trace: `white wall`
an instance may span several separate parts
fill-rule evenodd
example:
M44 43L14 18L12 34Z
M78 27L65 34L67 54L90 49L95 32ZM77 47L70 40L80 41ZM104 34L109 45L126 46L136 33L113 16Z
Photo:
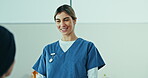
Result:
M79 21L77 22L84 23L148 23L148 9L147 11L148 6L147 3L148 5L148 0L73 0L73 6L75 10Z
M78 20L78 22L83 23L148 23L148 9L147 11L148 5L148 0L72 0L73 4L73 8L75 9ZM65 3L68 4L70 3L70 0L0 0L0 23L50 23L48 22L53 23L53 16L56 8L61 5Z
M69 4L69 0L0 0L0 23L41 23L54 22L53 18L54 14L55 11L58 6L59 8L59 5L66 4L64 3Z
M77 24L76 27L76 31L75 31L78 36L94 42L97 47L98 48L106 63L106 66L101 69L98 73L99 73L99 78L101 78L105 73L110 78L147 78L148 76L147 71L148 73L147 65L148 67L148 61L147 63L148 55L148 48L147 50L148 42L148 35L147 37L148 31L147 32L148 26L148 24L99 24L95 23L97 24ZM60 34L56 28L55 24L1 24L3 25L11 31L13 32L15 37L17 50L16 55L16 61L15 66L13 72L9 78L30 78L32 70L32 68L31 68L42 52L43 47L48 44L60 39Z

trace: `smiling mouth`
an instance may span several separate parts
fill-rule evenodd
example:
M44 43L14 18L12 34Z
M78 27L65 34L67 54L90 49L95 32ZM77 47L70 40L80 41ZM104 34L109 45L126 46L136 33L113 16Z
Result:
M68 27L65 28L59 29L63 31L61 32L66 32L68 28Z

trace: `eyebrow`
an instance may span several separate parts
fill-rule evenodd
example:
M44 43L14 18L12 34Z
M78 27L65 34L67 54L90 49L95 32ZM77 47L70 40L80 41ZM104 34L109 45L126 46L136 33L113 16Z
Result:
M66 17L63 19L69 19L71 17Z
M71 17L66 17L63 19L69 19ZM58 17L56 20L60 20Z

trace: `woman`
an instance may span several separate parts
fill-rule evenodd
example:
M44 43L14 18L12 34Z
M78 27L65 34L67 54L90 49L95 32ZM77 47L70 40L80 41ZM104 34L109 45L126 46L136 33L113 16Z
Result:
M42 54L38 60L33 67L33 69L39 73L47 78L97 78L97 70L104 66L105 64L99 53L97 49L92 42L87 41L81 38L78 38L75 33L74 30L76 22L77 17L76 19L75 13L71 6L67 5L61 5L56 11L54 18L56 25L58 29L61 33L62 34L62 38L60 40L46 46L45 47Z

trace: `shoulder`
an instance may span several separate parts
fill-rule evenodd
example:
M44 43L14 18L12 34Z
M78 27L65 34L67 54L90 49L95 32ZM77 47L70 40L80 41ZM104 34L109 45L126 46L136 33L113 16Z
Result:
M93 42L92 41L81 38L80 37L82 45L86 47L88 51L89 50L93 48L96 48Z
M53 48L58 45L58 42L60 41L55 41L55 42L48 44L44 47L44 50L47 49L45 50Z
M93 45L94 47L94 43L92 41L81 38L80 38L83 42L84 43L90 45L88 46L92 46Z
M93 42L89 40L82 39L82 40L84 44L83 44L86 48L88 53L92 51L93 50L97 49Z
M46 44L48 45L44 46L43 51L43 55L46 55L47 53L47 55L51 53L51 52L55 50L56 47L57 49L58 41L52 43L50 44Z

